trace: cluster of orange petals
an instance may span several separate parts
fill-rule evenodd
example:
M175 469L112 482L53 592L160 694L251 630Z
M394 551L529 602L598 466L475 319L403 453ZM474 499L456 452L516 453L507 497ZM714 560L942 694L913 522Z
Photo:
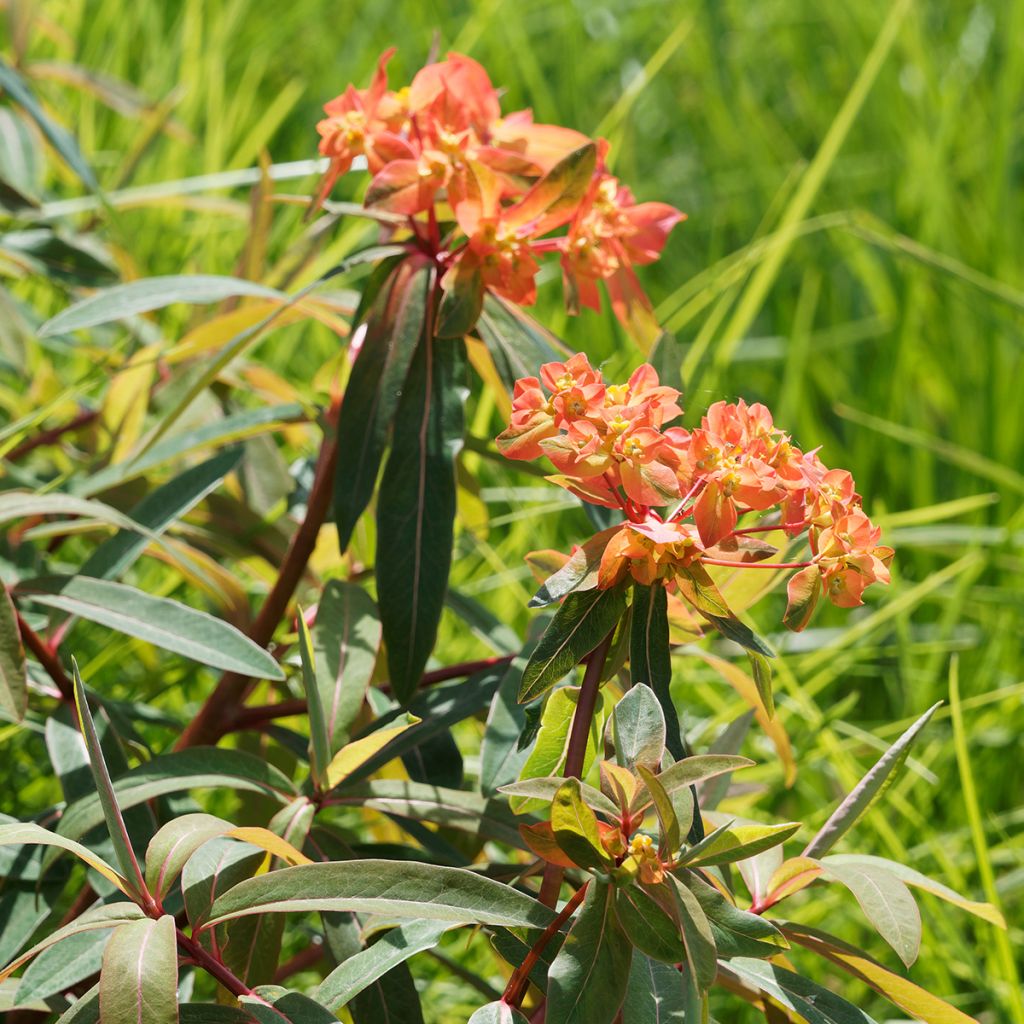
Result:
M803 629L820 592L844 608L861 604L863 590L872 582L888 583L892 549L879 546L880 531L864 513L850 473L826 468L816 451L803 452L779 429L765 405L718 402L711 406L696 430L671 424L681 415L679 391L661 384L651 365L641 365L624 384L607 384L582 353L564 362L544 364L538 377L517 380L509 426L496 441L508 458L526 460L547 456L558 471L551 479L586 501L621 511L626 519L606 543L599 568L598 587L609 588L629 575L642 584L671 579L696 564L749 566L774 552L754 539L759 532L775 529L794 537L806 531L812 556L791 580L787 626ZM774 512L769 523L741 525L741 516Z
M539 254L560 253L569 309L575 313L580 305L600 308L598 282L605 282L615 313L628 325L639 307L651 309L632 268L658 259L671 228L685 216L665 203L637 203L630 191L604 170L607 146L568 128L534 122L529 109L502 115L498 94L483 67L471 58L455 53L418 71L407 88L389 89L386 68L394 50L381 56L369 88L351 87L325 106L326 117L318 124L320 152L331 160L316 201L319 206L358 156L364 158L372 177L364 200L367 206L410 217L417 238L431 247L445 271L445 291L478 284L519 305L535 301ZM436 228L454 221L455 230L445 235Z

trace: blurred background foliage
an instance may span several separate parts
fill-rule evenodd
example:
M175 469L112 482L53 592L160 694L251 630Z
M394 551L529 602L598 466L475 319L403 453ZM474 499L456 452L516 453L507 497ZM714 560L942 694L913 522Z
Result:
M1014 0L825 4L803 0L623 0L330 3L319 0L125 3L121 0L0 2L0 48L55 121L74 134L110 205L68 202L89 192L5 98L0 101L0 178L19 181L42 208L0 213L0 449L6 454L4 486L63 488L125 455L139 429L156 423L211 355L196 327L231 310L175 306L154 316L72 338L36 339L32 329L89 287L160 274L233 273L291 291L374 237L366 222L342 219L307 228L291 195L309 195L314 176L223 187L183 180L313 158L320 106L351 82L364 85L381 50L396 44L393 81L407 81L435 46L471 53L506 91L505 105L612 140L614 169L642 199L667 200L690 215L643 281L681 345L689 422L717 398L764 400L801 445L854 472L867 507L898 551L892 586L854 614L829 609L800 637L779 635L780 587L753 616L779 648L778 709L800 769L794 785L756 726L745 745L764 764L730 806L818 824L884 745L932 702L949 699L950 657L959 657L962 703L939 710L901 780L854 834L857 850L899 858L969 894L1000 901L1011 923L1009 939L926 898L924 951L913 978L993 1024L1018 1011L1024 849L1021 844L1022 618L1024 567L1022 366L1024 3ZM303 496L320 431L302 421L249 440L241 476L174 535L223 569L219 587L207 593L154 557L142 560L131 581L245 623L251 596L265 589ZM524 635L532 582L522 556L534 547L568 548L591 530L577 504L521 467L468 452L452 587ZM295 401L314 411L345 364L340 338L352 293L324 289L315 319L278 328L219 379L174 429L178 432L244 408ZM213 675L84 622L66 643L99 693L156 708L137 728L159 750L214 682ZM696 748L705 748L746 706L701 659L677 657L675 688ZM542 286L537 318L615 374L640 361L610 314L566 318L555 273ZM54 781L30 770L43 757L39 715L27 731L0 725L4 811L27 816L59 798ZM887 957L846 897L814 890L798 914ZM474 996L430 974L430 962L413 968L438 1021L456 1020ZM373 542L365 526L346 564L326 537L312 565L319 577L358 571ZM490 653L452 614L437 651L439 664ZM102 414L60 444L18 455L19 444L85 409ZM487 442L501 427L500 405L476 386L468 417L472 435ZM86 535L64 539L56 553L71 572L83 563L93 541ZM128 508L144 490L139 478L101 496ZM874 998L849 983L846 995L885 1017ZM337 193L357 199L365 178L352 174ZM18 550L4 548L5 572L17 572ZM124 383L129 358L146 385ZM170 464L147 474L150 484L173 475ZM50 226L46 246L23 233Z

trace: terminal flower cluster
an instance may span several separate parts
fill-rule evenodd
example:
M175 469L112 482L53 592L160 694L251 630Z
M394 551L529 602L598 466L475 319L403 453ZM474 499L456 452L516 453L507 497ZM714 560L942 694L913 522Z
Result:
M670 584L706 565L799 569L790 581L786 624L797 631L805 626L821 593L843 608L863 604L862 593L872 582L888 583L892 549L879 544L881 532L865 514L851 474L826 467L816 451L802 451L776 424L763 404L717 402L710 407L695 430L675 425L682 412L678 390L661 384L653 367L642 364L624 384L607 384L583 353L565 361L542 365L539 378L523 378L516 382L510 424L496 441L508 458L528 461L546 455L558 472L549 478L587 502L621 511L625 520L604 537L596 585L606 590L628 577L648 586L658 579ZM811 558L794 564L769 561L778 550L757 537L774 530L793 538L806 533Z
M419 70L406 88L389 89L386 67L395 50L384 52L368 89L349 88L324 106L326 117L319 122L320 151L330 162L314 205L323 204L337 181L361 156L373 176L365 196L366 206L405 217L414 241L437 259L443 274L442 283L457 327L472 326L485 288L517 305L534 303L539 259L549 253L559 255L570 312L583 305L600 309L599 282L605 285L615 314L631 329L650 320L650 305L632 268L657 260L674 225L685 217L673 207L659 202L637 203L631 191L606 170L607 145L568 128L535 122L529 109L502 114L498 93L481 64L456 52Z

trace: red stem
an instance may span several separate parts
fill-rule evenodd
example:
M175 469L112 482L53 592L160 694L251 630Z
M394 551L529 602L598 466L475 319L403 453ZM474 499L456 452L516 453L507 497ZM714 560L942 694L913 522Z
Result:
M541 935L521 963L514 971L508 982L501 1001L513 1007L519 1006L525 994L530 973L549 942L580 904L585 895L590 882L586 882L577 890Z
M180 929L176 929L177 942L179 946L195 964L205 970L236 997L253 995L252 990L240 979L221 961L210 954L196 941L185 934Z
M42 639L25 621L20 612L16 612L17 624L24 644L38 660L57 687L60 692L62 700L67 703L73 703L74 697L74 689L72 681L63 668L58 657Z
M715 559L709 558L701 558L700 563L733 568L788 569L800 569L816 564L812 561L798 562L747 562Z
M83 410L67 423L42 431L33 437L27 439L8 452L6 459L13 462L34 450L52 443L60 439L64 434L72 432L90 424L98 418L100 412L93 410Z
M331 502L338 439L331 434L322 443L304 520L292 537L277 579L249 632L250 638L264 648L268 645L292 598L315 547L320 529L327 517ZM175 746L178 750L193 746L214 744L230 728L231 710L240 706L255 683L251 678L227 671L196 716L185 729Z

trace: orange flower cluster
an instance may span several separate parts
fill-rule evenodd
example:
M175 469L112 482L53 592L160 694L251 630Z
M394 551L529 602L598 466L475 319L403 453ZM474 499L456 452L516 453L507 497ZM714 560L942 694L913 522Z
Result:
M484 287L519 305L535 302L539 254L560 253L569 310L601 307L597 282L605 282L615 312L627 326L636 325L638 311L650 313L650 306L632 268L657 260L671 230L685 215L663 203L637 203L630 191L605 171L607 144L560 126L535 123L529 109L502 115L498 94L481 64L459 53L420 69L406 89L390 90L385 67L395 51L389 50L381 58L368 89L349 88L325 106L326 117L318 125L321 153L331 160L315 203L318 207L357 157L364 157L373 177L365 196L365 205L409 217L415 242L435 256L444 272L443 288L470 306L479 301Z
M641 365L624 384L607 384L583 353L542 367L539 378L523 378L516 382L510 425L497 439L499 449L509 458L527 460L546 455L559 472L551 479L587 502L620 510L626 519L605 543L598 572L598 587L609 588L629 575L641 584L671 580L696 565L757 566L775 550L755 540L756 534L781 529L793 538L806 530L812 559L784 566L801 570L790 580L786 625L802 630L821 592L839 606L861 605L863 590L872 582L888 583L892 549L879 546L880 532L864 513L849 472L827 469L815 451L803 452L774 424L770 411L761 404L715 402L692 432L671 423L681 415L678 390L661 384L651 365ZM771 523L740 525L741 516L776 511Z

